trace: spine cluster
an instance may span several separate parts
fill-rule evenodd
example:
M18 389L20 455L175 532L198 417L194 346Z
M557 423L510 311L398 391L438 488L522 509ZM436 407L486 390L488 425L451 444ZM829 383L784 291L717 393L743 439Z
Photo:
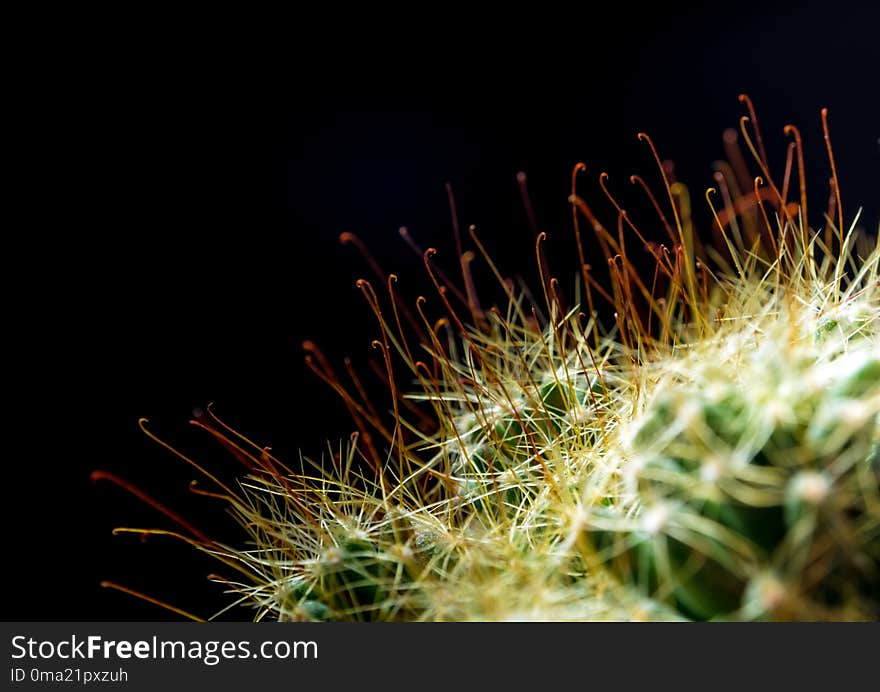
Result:
M823 227L810 226L803 185L798 201L789 201L794 155L802 162L800 133L794 128L783 183L773 181L751 103L742 96L749 112L740 129L761 174L750 181L738 166L718 165L715 188L707 192L713 227L698 234L687 188L669 179L649 138L669 201L648 193L657 213L656 234L645 233L612 197L604 173L598 183L617 211L616 224L604 225L579 195L573 182L571 196L580 261L577 301L564 305L542 253L543 232L535 237L543 301L513 289L471 228L471 238L507 299L502 309L481 310L469 272L474 252L460 253L464 290L456 289L426 250L423 260L438 295L406 302L354 235L342 239L359 247L388 291L382 299L367 280L357 282L378 322L378 370L387 373L391 403L381 406L369 398L348 363L353 387L347 387L315 345L308 344L308 365L342 396L357 429L349 441L319 460L287 465L208 414L197 421L250 470L237 484L223 482L181 455L210 480L252 540L245 548L218 543L184 525L179 537L222 560L236 578L217 578L261 619L302 620L672 620L879 620L880 605L880 247L853 223L845 227L831 145L832 194ZM608 263L608 282L603 286L583 257L579 221L588 222ZM656 261L652 278L637 270L630 258L638 247ZM604 329L600 302L610 309L612 327ZM429 302L441 317L427 317Z

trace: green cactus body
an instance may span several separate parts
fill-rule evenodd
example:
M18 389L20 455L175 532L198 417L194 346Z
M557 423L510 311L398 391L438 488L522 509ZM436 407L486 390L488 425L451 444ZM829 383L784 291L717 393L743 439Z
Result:
M621 529L615 537L606 531L595 532L599 545L620 545L610 564L619 577L674 604L685 616L698 619L738 617L754 594L757 575L774 573L800 601L798 606L786 605L788 616L808 619L855 602L862 613L880 607L877 592L880 539L876 509L877 492L876 449L878 398L880 394L880 361L870 347L832 354L826 362L792 358L784 371L774 368L779 361L761 355L745 363L737 377L712 367L697 371L690 382L672 382L652 401L632 435L633 487L644 517L659 503L672 508L649 535L635 528ZM811 391L796 385L816 378L819 370L828 383ZM756 397L745 378L754 378L763 393ZM739 554L730 565L720 556ZM767 609L782 607L770 602Z

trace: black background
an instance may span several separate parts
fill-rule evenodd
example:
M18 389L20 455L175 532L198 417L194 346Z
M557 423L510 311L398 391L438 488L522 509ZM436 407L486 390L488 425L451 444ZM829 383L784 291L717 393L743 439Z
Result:
M653 161L635 133L647 130L699 203L714 160L722 157L721 132L745 113L736 95L751 94L776 171L783 163L785 123L796 123L804 136L815 209L824 208L828 172L818 111L827 105L847 215L863 204L866 227L875 232L880 214L880 104L876 86L878 17L854 4L670 6L642 9L629 3L599 10L504 10L487 19L449 7L380 16L339 11L333 20L253 18L116 18L107 31L85 18L87 30L70 30L64 17L35 23L38 41L22 51L12 70L24 90L22 127L11 134L24 155L9 190L22 211L5 233L8 403L4 514L7 533L3 619L38 620L165 619L173 615L98 585L102 578L120 582L207 617L229 600L204 577L218 566L169 540L110 536L113 526L167 526L166 520L113 486L88 482L92 469L114 470L220 537L241 538L212 502L187 493L194 472L142 435L135 422L143 415L157 434L223 474L238 470L224 452L188 423L192 409L212 402L223 420L285 458L321 454L323 443L348 434L343 408L302 364L302 339L315 339L337 363L346 353L363 364L378 333L354 281L370 271L338 234L357 232L411 297L426 290L420 262L399 239L396 229L405 224L423 246L435 245L441 266L454 267L452 235L444 183L453 183L463 227L473 222L505 270L533 277L532 240L514 177L526 171L539 223L549 234L554 269L563 280L576 270L567 195L573 163L586 162L580 193L608 213L595 178L605 169L620 196L633 195L626 178L635 171L657 183ZM250 618L250 611L237 611L224 618Z

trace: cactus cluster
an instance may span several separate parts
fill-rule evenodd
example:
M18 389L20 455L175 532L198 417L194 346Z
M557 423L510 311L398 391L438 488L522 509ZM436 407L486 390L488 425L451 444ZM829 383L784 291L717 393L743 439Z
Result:
M180 537L224 562L239 578L215 577L260 619L303 620L856 620L880 620L880 245L844 222L836 174L824 230L808 225L806 199L788 202L789 172L800 137L790 147L784 184L774 184L758 130L754 145L743 120L742 137L764 175L753 183L725 164L717 169L725 207L718 213L712 204L714 246L696 232L687 188L662 176L670 207L665 214L654 197L658 230L670 243L651 243L608 191L604 173L598 181L618 211L616 232L608 231L572 186L575 233L581 252L578 219L589 221L608 263L608 281L604 289L582 256L577 303L566 306L541 263L543 303L513 291L472 229L471 236L508 300L505 307L484 312L472 295L471 252L460 255L464 290L459 292L425 252L425 265L437 289L440 320L426 317L424 297L408 306L366 252L388 292L382 301L367 280L357 282L377 320L379 369L387 374L392 401L383 407L370 399L348 363L354 388L346 387L317 347L308 343L307 364L342 396L356 426L350 440L321 459L289 466L207 413L197 422L247 465L250 473L236 485L224 483L187 459L212 481L252 540L244 550L196 535ZM638 240L656 261L653 280L636 270L626 251ZM598 299L613 307L613 328L604 329ZM542 232L535 245L540 264L545 236Z

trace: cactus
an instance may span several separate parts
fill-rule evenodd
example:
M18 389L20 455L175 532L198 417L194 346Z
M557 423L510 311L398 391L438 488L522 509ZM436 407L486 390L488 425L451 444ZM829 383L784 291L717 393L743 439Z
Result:
M302 620L729 620L876 620L880 618L880 251L844 221L830 143L834 196L823 230L810 226L804 194L796 203L770 179L768 162L755 148L745 122L756 122L751 101L741 96L749 111L741 132L767 182L752 192L721 170L723 209L716 210L711 189L705 194L712 214L712 233L697 234L688 189L661 173L670 206L654 223L672 244L650 242L609 191L604 173L598 181L618 211L616 233L609 232L576 191L577 165L571 193L580 264L576 303L566 306L546 272L542 232L536 242L544 302L511 290L473 228L470 236L508 300L504 309L482 310L473 293L470 250L460 257L464 288L458 308L452 302L453 285L425 251L425 267L438 292L433 304L420 297L413 312L356 237L345 233L342 242L360 247L388 289L382 300L368 280L356 284L376 317L380 338L373 342L389 382L390 407L372 402L347 362L355 390L350 391L315 344L306 344L307 365L343 398L356 428L347 446L291 468L208 413L196 422L245 463L249 474L236 485L222 481L178 453L211 481L252 539L247 550L214 541L165 511L187 531L177 535L245 576L237 581L216 577L261 619ZM588 221L607 259L608 280L603 288L582 254L579 222ZM655 261L652 280L630 261L637 240ZM612 310L613 328L604 328L600 300ZM653 141L639 134L659 163ZM143 535L167 530L127 529ZM473 318L466 326L461 304Z

